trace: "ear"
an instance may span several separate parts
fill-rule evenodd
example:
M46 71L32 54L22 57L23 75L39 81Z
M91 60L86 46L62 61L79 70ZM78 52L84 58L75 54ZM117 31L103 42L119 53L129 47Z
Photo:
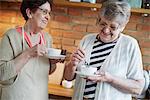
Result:
M26 9L26 13L28 17L28 18L32 18L32 14L30 9L28 8Z

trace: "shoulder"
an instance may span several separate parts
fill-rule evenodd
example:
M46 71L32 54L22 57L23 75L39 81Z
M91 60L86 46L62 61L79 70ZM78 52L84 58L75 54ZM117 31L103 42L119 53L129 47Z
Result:
M50 34L46 32L44 33L44 37L46 41L46 43L48 47L52 47L53 42L53 38L52 38L51 34Z
M122 48L126 48L126 49L129 53L130 54L132 55L133 52L138 51L139 53L140 49L138 42L135 38L125 34L122 34L121 42L119 43L124 47Z
M95 39L97 35L96 33L92 33L92 34L85 35L82 40L88 40Z
M138 44L138 42L135 38L130 36L126 34L121 34L122 38L121 37L122 41L122 42L133 45Z
M45 37L48 38L52 38L51 34L47 33L49 32L44 32Z
M42 32L42 34L43 34L46 41L52 41L52 37L51 34L50 34L47 32Z
M5 36L12 36L10 37L18 35L18 33L16 29L17 28L12 28L8 30L7 30L4 35Z

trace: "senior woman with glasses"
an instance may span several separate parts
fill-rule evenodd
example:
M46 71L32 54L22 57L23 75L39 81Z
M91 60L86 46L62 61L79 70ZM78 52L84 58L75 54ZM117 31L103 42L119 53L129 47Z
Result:
M49 68L51 72L56 67L55 64L60 60L48 60L50 59L44 57L44 54L48 52L46 48L51 47L52 43L52 39L50 35L42 30L46 27L51 16L51 11L52 1L50 0L23 0L20 9L23 16L26 22L23 27L19 27L8 30L1 41L0 48L0 100L48 100L48 80Z
M74 89L74 94L72 99L75 100L131 100L131 95L134 94L140 94L142 90L143 86L143 76L142 63L141 54L137 41L133 38L129 36L122 33L122 32L129 20L130 14L130 7L128 3L124 2L105 2L107 3L103 4L99 14L97 22L97 26L99 30L99 33L95 34L90 34L84 37L81 41L79 48L72 55L69 62L65 65L65 70L64 75L65 79L70 80L76 79ZM84 62L88 63L88 67L96 67L97 69L96 75L83 77L79 75L83 73L76 73L80 67L80 65Z

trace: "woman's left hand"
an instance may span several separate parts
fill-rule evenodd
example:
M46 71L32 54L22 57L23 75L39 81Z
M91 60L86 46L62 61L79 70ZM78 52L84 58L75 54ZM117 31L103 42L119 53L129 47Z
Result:
M98 72L100 71L97 71L95 76L90 76L86 77L86 79L94 82L108 82L108 83L112 82L112 80L113 76L109 73L104 71Z

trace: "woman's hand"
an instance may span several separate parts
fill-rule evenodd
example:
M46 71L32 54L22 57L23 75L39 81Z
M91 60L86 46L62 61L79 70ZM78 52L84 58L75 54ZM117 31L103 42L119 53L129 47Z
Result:
M26 50L19 55L14 59L14 62L16 67L16 71L17 73L20 72L20 71L23 67L30 59L30 58L40 56L42 56L47 53L47 48L43 45L39 45L39 44L35 46Z
M27 54L31 57L44 56L48 51L45 45L42 45L38 44L33 47L25 51L26 55Z
M102 72L97 71L95 76L92 76L86 77L86 79L94 82L106 82L111 83L112 81L113 76L109 73L108 72L100 71Z
M79 48L76 50L75 51L72 55L70 61L73 66L77 66L77 65L79 62L84 60L85 56L85 51L82 49Z
M120 77L111 75L110 73L106 72L100 72L96 73L98 75L96 76L92 76L84 78L93 82L106 82L108 83L115 88L125 93L127 93L139 95L142 91L143 87L143 82L145 82L141 79L137 80L125 78Z
M65 79L69 80L73 80L75 77L74 78L75 74L75 73L78 63L84 59L85 58L85 54L84 50L83 50L79 48L80 49L75 50L75 51L71 56L70 60L66 65L65 63L64 77Z

